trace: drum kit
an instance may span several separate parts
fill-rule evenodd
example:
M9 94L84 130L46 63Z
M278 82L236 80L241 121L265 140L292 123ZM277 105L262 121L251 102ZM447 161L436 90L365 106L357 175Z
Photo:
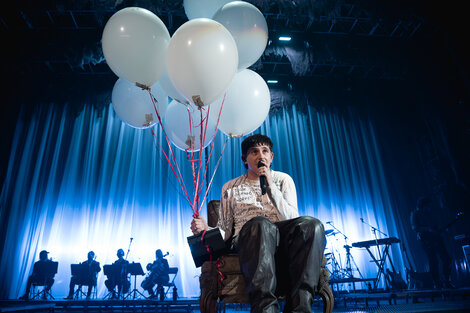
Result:
M327 237L327 242L328 242L326 250L330 252L325 252L325 257L327 260L327 268L330 272L330 280L339 280L351 278L358 278L354 276L354 272L357 272L360 278L363 278L361 273L353 257L350 252L350 250L353 247L347 243L349 239L344 233L334 226L332 222L325 223L329 225L333 228L325 230L325 234ZM344 244L342 246L340 244L334 245L328 243L335 242L333 241L339 242L338 236L344 239ZM346 252L345 257L342 257L342 252L341 248L344 248Z

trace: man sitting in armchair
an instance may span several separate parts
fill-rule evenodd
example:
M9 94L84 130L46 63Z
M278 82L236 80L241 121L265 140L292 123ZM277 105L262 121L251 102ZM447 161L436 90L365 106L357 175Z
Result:
M269 137L257 134L247 137L242 143L242 160L247 170L245 174L226 183L222 189L218 226L225 240L230 240L231 249L239 254L239 259L247 287L251 306L251 312L279 312L277 296L286 295L286 304L284 312L312 312L312 305L319 278L325 243L324 226L318 219L305 216L299 217L295 184L289 175L270 169L274 155L272 151L273 145ZM203 217L199 216L192 220L191 229L194 234L210 229Z

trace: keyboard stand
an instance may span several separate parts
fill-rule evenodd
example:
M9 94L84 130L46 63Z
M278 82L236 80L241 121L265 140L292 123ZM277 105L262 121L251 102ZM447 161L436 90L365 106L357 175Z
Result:
M387 260L388 259L393 271L395 272L395 268L394 267L389 253L389 249L391 245L392 244L386 243L388 244L384 244L384 248L379 258L376 258L374 254L371 252L370 247L365 247L367 250L372 259L377 266L378 268L378 272L376 278L374 282L374 289L376 290L380 281L382 275L384 276L385 282L386 287L390 288L391 286L390 276L389 278L386 274L385 276L385 264Z

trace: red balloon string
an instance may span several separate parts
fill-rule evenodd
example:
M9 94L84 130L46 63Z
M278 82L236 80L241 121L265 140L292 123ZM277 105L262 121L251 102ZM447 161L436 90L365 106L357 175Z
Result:
M200 115L200 123L194 126L195 128L200 127L199 142L199 158L196 158L194 151L195 136L193 136L193 128L191 114L191 110L187 107L190 133L190 147L184 149L187 155L186 159L191 162L192 175L194 187L194 196L192 202L190 198L185 185L168 137L163 127L162 121L156 106L156 100L151 93L150 88L146 88L150 96L161 128L170 151L174 166L158 140L154 130L150 127L151 131L166 159L172 171L184 193L192 209L194 219L198 216L206 199L214 178L216 172L220 163L222 155L225 149L228 138L225 142L215 167L214 172L208 185L201 203L199 203L202 190L202 182L204 182L207 174L209 162L214 148L214 140L217 133L218 127L223 106L225 99L225 94L219 112L215 132L212 141L210 153L207 159L201 181L202 157L202 150L206 138L210 111L210 104L208 111L203 107L199 107ZM219 258L216 264L218 273L221 277L220 282L222 282L225 278L224 274L220 271L221 263ZM213 256L209 245L204 245L210 257L212 263ZM200 239L202 242L206 233L205 229ZM207 115L204 117L204 111Z
M150 128L154 137L159 145L172 171L184 193L186 197L192 208L194 208L194 204L191 201L185 185L175 157L168 138L163 126L160 116L156 107L157 100L154 98L149 89L147 89L151 99L160 125L168 146L173 160L175 164L179 177L177 174L169 158L165 152L153 130L150 126Z
M186 197L189 202L190 200L189 196L186 191L181 184L181 183L178 176L175 171L167 155L164 151L163 148L158 140L158 139L154 131L151 127L149 127L155 139L163 153L172 171L178 182L182 188L183 192L184 192Z
M193 202L192 210L193 212L193 216L195 219L198 215L199 217L199 212L197 204L198 194L196 179L196 171L195 164L196 160L194 154L194 140L192 122L191 111L188 106L187 109L188 115L188 119L190 134L190 146L186 149L185 150L187 154L187 159L191 162L192 176L193 180L193 184L195 188Z
M225 266L225 261L224 261L219 258L218 258L216 262L216 268L218 273L220 277L219 282L222 283L222 282L225 278L225 276L220 270L221 267ZM209 254L210 259L208 260L212 263L213 259L212 253L210 247L210 245L205 245L206 250ZM203 242L204 237L206 233L206 230L204 230L202 235L201 236L201 242Z
M225 265L225 261L224 261L219 258L218 260L217 258L216 265L217 271L220 276L219 282L222 283L225 278L226 278L224 274L221 272L220 268L224 267Z
M225 149L228 138L227 138L225 142L222 150L220 154L214 170L210 181L206 189L206 192L200 205L199 209L200 211L205 201L211 186L217 170L221 160L221 158ZM220 120L221 113L223 108L226 96L226 94L224 94L224 96L222 100L221 107L218 113L218 116L216 125L216 129L214 135L214 139L217 133ZM208 170L209 161L212 155L213 150L214 146L215 140L213 140L211 144L211 148L206 165L202 182L203 181L205 180L205 177ZM207 117L209 116L210 112L210 106L209 104L209 109L207 113ZM200 191L201 192L202 190L202 186Z

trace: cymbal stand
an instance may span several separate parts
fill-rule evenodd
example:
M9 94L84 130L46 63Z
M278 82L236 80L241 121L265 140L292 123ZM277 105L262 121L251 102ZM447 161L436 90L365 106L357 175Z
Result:
M341 279L345 277L343 277L342 268L342 264L341 255L339 250L335 245L332 250L332 279ZM332 234L338 242L338 239L336 239L336 235L341 232L337 231ZM334 228L336 229L332 223L333 222L326 222L326 224L328 224ZM339 245L339 243L336 244ZM337 254L337 259L336 257Z
M331 279L338 279L343 278L340 276L341 272L341 255L340 255L338 250L336 247L332 246L331 249ZM336 233L331 234L336 237ZM338 259L337 261L336 255L337 253L339 261Z

